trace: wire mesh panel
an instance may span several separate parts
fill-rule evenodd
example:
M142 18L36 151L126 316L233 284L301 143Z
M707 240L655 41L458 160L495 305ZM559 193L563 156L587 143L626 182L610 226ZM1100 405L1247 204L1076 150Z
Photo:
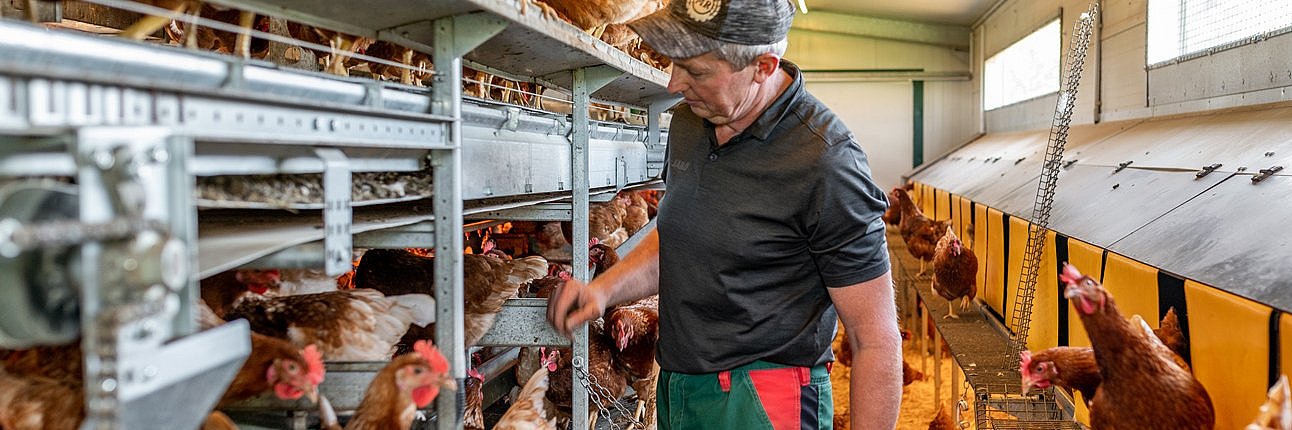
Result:
M1022 395L1017 393L1016 387L993 384L986 384L976 388L975 413L977 417L977 428L981 430L988 429L1082 429L1081 425L1070 419L1064 409L1058 402L1052 388L1044 390L1041 394ZM1012 389L1015 393L1009 394Z
M1011 353L1015 357L1026 348L1031 322L1032 310L1036 284L1039 273L1045 237L1045 230L1048 226L1059 173L1062 169L1063 155L1067 140L1073 111L1087 52L1098 11L1098 3L1094 3L1075 25L1068 57L1068 72L1063 90L1059 94L1037 190L1018 291L1018 297L1015 302L1010 327L1015 334L1011 342Z
M1013 333L1009 347L1011 368L1001 370L1002 374L1018 375L1018 354L1026 348L1030 330L1035 289L1041 265L1046 229L1048 225L1074 107L1087 52L1099 8L1097 2L1092 4L1075 24L1067 59L1067 73L1063 88L1059 94L1037 189L1017 294L1009 326ZM1052 396L1044 395L1033 397L1011 394L1017 392L1016 387L991 385L978 387L978 422L987 424L978 428L1048 428L1033 425L1073 423L1065 418ZM1004 426L1027 423L1026 427L996 427L997 422ZM1080 428L1076 427L1052 427L1057 428Z
M1149 0L1148 5L1148 24L1147 63L1155 65L1206 54L1215 49L1222 49L1258 41L1274 35L1292 31L1292 1L1244 0Z

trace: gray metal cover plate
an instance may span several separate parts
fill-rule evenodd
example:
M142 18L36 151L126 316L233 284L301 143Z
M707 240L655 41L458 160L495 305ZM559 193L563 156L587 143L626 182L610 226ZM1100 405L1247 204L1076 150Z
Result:
M1292 237L1287 234L1287 214L1292 213L1292 177L1274 176L1254 186L1246 175L1236 175L1111 246L1112 251L1217 288L1287 311L1292 311L1292 267L1286 263L1292 260Z

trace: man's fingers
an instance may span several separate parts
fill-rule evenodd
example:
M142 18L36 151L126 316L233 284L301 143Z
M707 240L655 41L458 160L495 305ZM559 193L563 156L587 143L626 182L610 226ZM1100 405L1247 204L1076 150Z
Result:
M572 336L573 328L578 327L583 324L593 320L599 316L600 312L596 307L590 304L582 304L584 305L574 311L566 318L567 335Z
M582 290L583 286L572 280L562 285L550 300L555 300L549 302L548 313L549 320L558 332L566 332L568 328L565 323L568 315L577 298Z
M555 291L548 296L549 304L546 310L547 319L551 324L555 325L556 317L555 306L556 308L556 298L560 297L564 289L564 284L563 284L555 289Z

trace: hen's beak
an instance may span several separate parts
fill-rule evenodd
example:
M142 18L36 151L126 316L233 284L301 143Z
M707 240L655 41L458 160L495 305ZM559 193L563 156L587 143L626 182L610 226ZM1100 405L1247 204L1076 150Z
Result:
M452 391L457 391L457 385L456 381L452 378L445 377L440 385L444 389Z
M312 403L317 404L319 399L319 394L317 386L306 387L303 391L305 395Z

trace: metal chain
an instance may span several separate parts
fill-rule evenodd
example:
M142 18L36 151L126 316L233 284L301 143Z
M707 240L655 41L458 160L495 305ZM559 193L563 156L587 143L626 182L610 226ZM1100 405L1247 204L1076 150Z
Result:
M959 397L954 404L954 421L959 429L966 429L970 428L972 424L971 421L964 420L963 415L964 413L970 411L970 406L965 396L969 396L973 389L973 388L966 377L962 382L962 389Z
M597 378L589 372L584 362L578 361L576 357L573 367L580 383L585 387L589 396L589 401L597 407L599 416L606 420L611 430L620 428L611 417L608 410L601 405L605 403L611 404L616 412L628 417L631 422L627 428L632 428L638 426L644 427L644 423L638 421L634 413L622 406L610 390L598 383Z
M1041 263L1046 230L1048 226L1059 174L1061 170L1072 116L1088 49L1100 4L1096 0L1080 18L1075 25L1067 60L1068 68L1065 85L1059 94L1034 203L1034 211L1029 227L1018 297L1014 304L1010 327L1015 332L1010 344L1009 359L1016 363L1021 352L1027 348L1036 285Z
M115 305L103 310L97 318L100 329L97 337L95 354L99 359L97 377L88 389L89 397L87 412L87 421L94 422L94 430L115 430L120 428L119 416L121 376L118 364L120 352L117 348L121 335L121 328L130 323L159 315L165 311L166 301L163 296L137 303Z

